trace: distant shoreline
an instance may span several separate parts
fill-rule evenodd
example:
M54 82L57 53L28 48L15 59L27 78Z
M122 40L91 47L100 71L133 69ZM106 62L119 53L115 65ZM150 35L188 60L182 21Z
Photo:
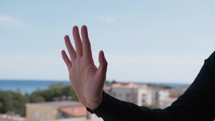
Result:
M69 82L69 80L58 80L44 79L0 79L0 83L2 81L35 81L42 82L40 81L45 82L43 81L48 82ZM148 82L142 81L144 82L138 81L139 82L135 81L133 82L132 80L133 83L140 84L146 84L161 85L167 85L171 86L172 84L172 86L176 85L180 85L184 86L182 85L186 86L192 84L190 83L180 83L176 82L178 83L168 82ZM128 81L115 81L121 83L126 82Z
M40 90L48 89L51 85L56 84L62 84L69 85L71 84L69 80L35 80L37 79L33 80L34 79L30 80L12 79L0 79L0 90L18 91L21 91L23 93L31 93L35 91ZM132 83L141 84L145 84L154 86L158 86L173 87L185 87L185 86L187 87L191 84L183 83L165 83L147 82L134 82ZM119 81L119 83L124 83L121 81Z
M162 83L158 82L145 82L141 83L138 84L145 84L159 86L164 86L173 87L177 87L186 86L186 87L190 85L189 83L164 83L160 82Z
M64 82L65 81L70 81L68 80L58 80L44 79L0 79L0 81L56 81L60 82L60 81Z
M70 85L70 82L66 80L57 80L59 81L55 80L54 81L52 80L30 80L8 79L2 80L1 78L0 83L0 90L15 91L20 91L22 93L31 93L35 91L40 90L48 89L51 85L56 84L61 84Z

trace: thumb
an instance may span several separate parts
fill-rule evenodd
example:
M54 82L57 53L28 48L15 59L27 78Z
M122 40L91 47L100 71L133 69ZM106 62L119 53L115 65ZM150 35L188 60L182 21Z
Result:
M105 78L106 77L107 65L108 65L103 51L101 50L99 53L99 64L100 62L98 69L98 73L100 76Z

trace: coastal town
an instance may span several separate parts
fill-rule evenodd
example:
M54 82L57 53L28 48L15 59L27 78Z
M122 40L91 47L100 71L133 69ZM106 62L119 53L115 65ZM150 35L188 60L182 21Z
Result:
M144 106L150 108L160 108L162 109L167 107L171 105L180 95L184 93L188 87L188 85L184 86L176 86L174 87L161 85L149 84L141 84L129 82L115 82L104 86L104 91L110 95L120 100L121 100L133 103L139 106ZM29 103L25 104L25 113L26 111L25 117L22 117L14 113L9 112L5 114L0 114L0 121L103 121L102 118L98 117L94 114L89 113L86 109L80 102L71 100L71 98L64 98L64 99L53 101L45 102Z

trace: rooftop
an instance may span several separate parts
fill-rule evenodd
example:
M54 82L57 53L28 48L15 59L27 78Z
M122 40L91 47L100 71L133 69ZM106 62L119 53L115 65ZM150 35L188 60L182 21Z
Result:
M55 108L69 107L78 106L82 106L82 104L80 102L76 101L55 101L53 102L47 102L33 103L27 103L26 106L43 106Z
M131 82L127 82L125 83L118 83L112 84L112 87L115 88L142 88L143 86L147 86L145 85L135 84Z

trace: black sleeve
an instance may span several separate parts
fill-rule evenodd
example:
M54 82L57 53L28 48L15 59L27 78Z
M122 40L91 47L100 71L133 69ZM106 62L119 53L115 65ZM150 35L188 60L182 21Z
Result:
M89 112L94 113L98 116L103 118L106 121L212 121L215 117L215 52L207 59L206 59L204 64L198 75L194 81L188 89L170 106L164 109L150 109L146 107L141 107L131 103L119 100L111 96L104 92L103 95L103 100L99 107L94 110L87 109Z
M111 96L104 92L103 93L103 100L99 107L94 110L87 109L89 112L94 113L99 117L102 117L104 121L174 121L170 116L167 111L166 111L159 109L150 109L145 107L141 107L136 105L135 104L119 100Z
M212 121L215 117L215 52L211 54L209 58L205 60L205 62L195 80L185 92L185 93L178 98L171 106L166 109L179 119L182 121L192 120L199 121Z

